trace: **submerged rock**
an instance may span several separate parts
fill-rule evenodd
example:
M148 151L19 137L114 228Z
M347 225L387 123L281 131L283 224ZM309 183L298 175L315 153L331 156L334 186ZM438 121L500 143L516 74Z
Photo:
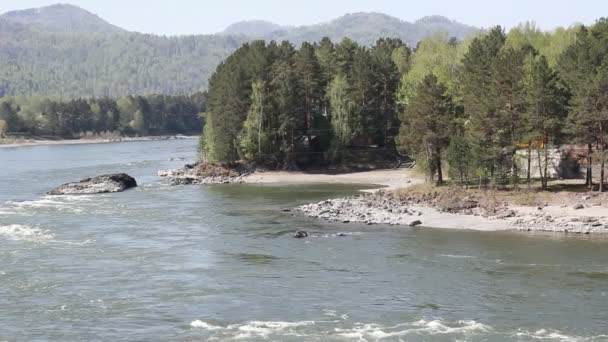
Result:
M305 231L298 231L296 232L295 232L293 236L294 238L298 238L299 239L308 237L308 233Z
M412 222L408 225L411 227L413 227L417 226L422 225L422 222L420 220L416 220Z
M47 195L58 195L81 194L88 194L107 193L120 192L137 186L136 180L132 177L123 173L117 174L102 175L83 179L78 182L66 183L48 192Z

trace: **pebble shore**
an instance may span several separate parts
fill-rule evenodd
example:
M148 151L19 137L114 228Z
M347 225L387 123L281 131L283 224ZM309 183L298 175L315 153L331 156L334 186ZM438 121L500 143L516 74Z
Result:
M608 233L608 219L604 217L582 216L554 216L546 212L543 207L537 207L533 213L518 210L508 206L502 206L490 209L484 208L472 198L465 198L459 201L457 205L449 207L440 207L432 200L433 196L403 198L381 190L376 192L357 195L352 197L325 200L320 202L300 206L295 210L307 216L329 221L348 223L379 224L409 226L425 225L429 223L427 215L433 215L433 221L437 221L437 216L446 215L444 222L449 225L451 218L467 219L474 221L483 220L492 226L492 222L500 223L500 227L494 230L512 229L511 230L553 232L588 234ZM577 205L577 209L584 209L584 206ZM445 226L436 228L454 228Z

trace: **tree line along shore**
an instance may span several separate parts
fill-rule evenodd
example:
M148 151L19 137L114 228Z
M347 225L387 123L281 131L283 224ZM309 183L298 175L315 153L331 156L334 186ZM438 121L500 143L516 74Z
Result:
M0 98L0 139L9 143L23 141L50 140L83 138L88 139L118 139L123 137L186 134L200 134L203 123L200 114L205 111L204 93L197 93L192 95L170 96L163 95L125 96L116 99L106 98L81 98L70 100L42 97L12 97Z
M451 181L488 188L533 184L538 177L541 188L547 189L550 173L549 156L558 146L569 145L578 152L572 157L575 165L586 167L586 183L590 188L599 177L599 190L604 190L604 156L608 101L608 20L600 19L591 27L579 26L544 33L529 23L506 32L496 27L464 40L458 40L439 33L422 41L414 49L398 39L382 38L371 46L361 46L348 38L336 43L327 38L315 43L304 43L298 48L289 42L259 41L244 44L217 68L205 93L173 96L155 95L66 100L36 97L0 98L0 134L20 133L68 137L123 135L177 134L203 130L200 147L204 161L229 163L239 161L268 169L360 168L394 165L400 156L411 156L430 181L442 184L447 173Z
M549 33L540 31L530 24L506 32L498 26L477 36L460 41L438 34L421 42L413 49L397 39L381 39L368 48L346 38L337 44L325 38L317 43L304 43L297 49L288 42L256 42L245 44L221 64L210 79L203 137L201 147L206 160L214 162L232 162L238 160L278 169L304 169L313 165L340 165L352 163L373 163L383 158L395 158L396 152L413 157L429 179L441 185L448 174L453 181L484 187L515 186L540 179L540 187L547 190L550 171L549 154L563 144L581 152L573 156L574 163L586 167L587 185L591 187L594 179L604 191L604 159L606 127L608 121L608 20L602 18L590 27L581 26ZM592 173L594 164L599 165L599 175ZM532 175L531 167L534 161L539 165Z

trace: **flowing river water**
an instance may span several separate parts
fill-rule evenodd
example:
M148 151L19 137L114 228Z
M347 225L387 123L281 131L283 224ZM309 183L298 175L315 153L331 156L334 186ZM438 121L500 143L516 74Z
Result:
M195 140L178 140L63 146L59 145L0 149L0 341L73 341L96 340L191 341L608 341L608 239L508 232L489 233L449 230L326 223L281 211L286 207L356 193L356 186L262 186L256 185L170 186L155 176L158 169L181 166L186 161L168 161L178 156L192 161L196 156ZM45 197L44 192L64 182L110 172L129 172L141 185L124 193L80 196ZM292 232L303 229L310 233L309 239L292 239Z

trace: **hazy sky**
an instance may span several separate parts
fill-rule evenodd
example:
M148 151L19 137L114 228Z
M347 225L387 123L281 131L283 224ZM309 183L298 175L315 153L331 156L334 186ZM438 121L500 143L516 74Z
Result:
M499 1L481 0L302 0L295 1L267 0L176 0L168 1L146 0L58 0L65 3L74 4L97 14L111 23L127 29L141 32L172 35L182 34L214 33L222 30L231 23L242 20L262 19L286 25L299 25L316 23L329 20L347 13L366 11L382 12L411 22L423 16L436 14L443 15L464 23L482 27L487 27L499 24L507 28L531 19L544 29L551 29L557 26L568 26L574 23L592 24L600 15L608 16L608 0L503 0ZM51 0L0 0L0 13L12 10L43 6L59 2Z

